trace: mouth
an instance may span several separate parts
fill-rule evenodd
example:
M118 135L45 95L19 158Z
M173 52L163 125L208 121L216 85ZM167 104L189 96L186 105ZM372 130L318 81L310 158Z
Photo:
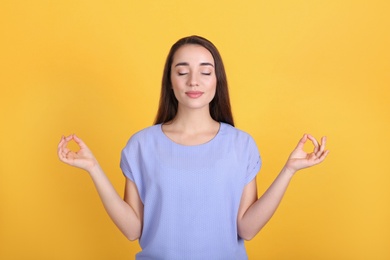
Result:
M189 91L185 92L186 95L191 98L197 98L201 96L201 94L202 96L204 92L198 91Z

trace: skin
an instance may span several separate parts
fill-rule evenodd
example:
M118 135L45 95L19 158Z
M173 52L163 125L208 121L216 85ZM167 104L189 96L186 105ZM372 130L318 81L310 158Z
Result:
M206 48L196 45L184 45L175 53L171 69L171 79L174 93L178 101L178 112L175 118L162 126L163 131L172 141L184 145L198 145L209 141L219 132L219 123L212 119L209 112L209 104L215 94L216 82L213 57ZM238 233L243 239L250 240L262 229L275 212L292 178L297 171L319 164L324 161L330 151L325 150L326 137L322 137L320 144L312 135L304 134L291 154L277 177L264 194L258 199L256 178L244 187L237 218ZM58 147L58 155L60 160L66 164L86 170L92 179L105 208L112 220L129 240L135 240L139 238L142 232L143 206L135 184L126 178L124 199L120 197L108 179L91 151L83 141L75 135L62 137ZM74 141L79 145L79 151L73 151L67 148L68 143ZM303 150L304 144L310 141L313 145L313 151L308 153Z
M213 138L217 133L219 129L219 122L214 121L210 115L209 108L209 104L215 95L217 81L214 68L214 60L210 52L206 49L198 45L185 45L177 50L174 55L171 70L171 75L172 89L178 102L178 111L174 119L162 126L163 131L171 140L184 145L195 145L207 142Z
M130 240L135 240L139 238L141 234L143 214L143 206L136 187L134 183L128 180L126 181L126 185L124 199L122 199L108 179L91 151L83 141L74 134L66 137L62 137L58 147L58 155L60 160L66 164L86 170L89 174L94 184L104 206L109 216L125 236ZM68 143L72 141L76 142L80 149L77 151L72 151L67 148Z
M300 140L298 144L289 157L286 163L277 177L264 194L257 200L257 189L256 178L249 183L244 189L240 204L238 215L238 232L240 236L246 240L251 240L265 225L270 219L275 212L283 197L292 178L296 172L302 169L314 166L324 161L329 152L328 150L325 150L326 141L326 137L322 137L320 145L315 138L309 134L305 134ZM309 139L315 147L311 153L306 153L303 149L304 145Z
M172 88L179 105L179 114L184 110L199 109L204 109L206 112L209 108L209 104L215 96L217 80L216 79L214 67L214 60L210 52L206 49L198 45L186 45L179 49L178 49L173 58L171 69L171 76Z

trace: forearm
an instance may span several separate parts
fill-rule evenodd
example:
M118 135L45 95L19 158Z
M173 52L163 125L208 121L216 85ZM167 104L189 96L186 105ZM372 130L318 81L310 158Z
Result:
M274 181L264 194L254 203L251 205L239 221L238 224L238 232L241 237L247 240L252 239L266 224L274 214L282 199L294 173L290 170L283 168L282 170Z
M106 211L115 224L126 237L130 240L135 240L139 238L141 233L141 229L142 225L141 216L137 216L133 208L121 198L103 171L97 163L89 172L98 193Z

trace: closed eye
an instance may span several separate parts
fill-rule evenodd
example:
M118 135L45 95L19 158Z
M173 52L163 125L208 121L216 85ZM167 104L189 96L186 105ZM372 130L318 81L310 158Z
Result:
M181 72L183 73L179 72L178 73L179 76L183 76L189 74L186 72Z
M200 73L203 75L207 75L207 76L211 75L211 72L205 73L207 72Z

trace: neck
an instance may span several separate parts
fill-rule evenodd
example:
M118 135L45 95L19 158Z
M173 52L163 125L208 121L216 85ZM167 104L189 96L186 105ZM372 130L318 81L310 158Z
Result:
M179 109L178 112L173 120L162 126L162 130L168 138L179 144L186 145L197 145L206 143L213 139L217 134L220 128L220 124L211 118L208 108L206 112L205 109Z
M171 124L182 129L183 131L188 132L194 132L201 131L205 129L210 129L210 127L214 126L219 123L212 119L208 108L206 109L184 109L179 107L178 112L175 117L172 121Z

